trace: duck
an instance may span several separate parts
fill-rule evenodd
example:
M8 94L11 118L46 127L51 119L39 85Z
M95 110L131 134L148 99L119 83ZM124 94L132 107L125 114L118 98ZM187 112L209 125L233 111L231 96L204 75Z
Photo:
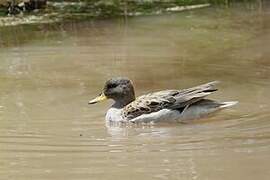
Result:
M238 101L234 101L220 102L205 98L209 95L218 90L215 86L220 81L213 81L190 88L179 90L163 90L142 95L136 98L135 95L135 90L132 82L130 79L123 77L115 77L107 80L101 93L95 98L89 101L88 104L94 104L111 98L114 102L107 112L105 119L108 122L119 122L142 123L174 122L179 122L206 117L216 112L234 105L238 103Z

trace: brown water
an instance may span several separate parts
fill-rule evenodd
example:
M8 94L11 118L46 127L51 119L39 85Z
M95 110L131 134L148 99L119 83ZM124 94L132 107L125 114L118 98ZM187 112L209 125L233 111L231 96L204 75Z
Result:
M57 180L110 179L170 179L193 180L223 180L227 179L266 180L270 178L270 61L270 19L269 8L261 12L254 10L209 9L166 15L131 18L126 22L121 19L50 25L10 27L0 31L0 143L0 179L6 180L53 179ZM139 127L105 127L104 114L111 103L107 102L92 106L87 105L88 100L99 93L106 79L119 75L129 77L134 81L138 95L151 91L172 88L184 88L214 80L221 80L220 91L211 97L220 100L239 100L239 104L208 119L185 124L158 125Z

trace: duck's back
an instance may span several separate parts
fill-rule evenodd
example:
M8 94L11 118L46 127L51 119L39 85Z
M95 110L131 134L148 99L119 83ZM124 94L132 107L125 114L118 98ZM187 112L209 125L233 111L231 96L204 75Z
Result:
M217 90L214 86L214 85L219 82L216 81L198 86L192 88L181 90L166 90L148 94L141 96L123 108L122 115L123 118L129 120L133 119L142 115L154 113L164 109L177 110L183 108L201 100L208 95Z

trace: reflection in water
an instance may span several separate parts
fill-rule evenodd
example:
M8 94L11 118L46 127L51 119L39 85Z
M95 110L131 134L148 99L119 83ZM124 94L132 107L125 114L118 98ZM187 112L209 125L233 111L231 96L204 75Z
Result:
M176 14L131 18L126 23L121 19L98 21L72 22L52 25L24 26L17 29L10 28L11 32L19 32L1 39L0 60L0 173L2 179L131 179L262 179L269 179L270 122L269 105L270 74L269 51L269 14L266 7L260 12L229 9L224 10L213 8ZM87 101L99 93L105 80L113 76L126 76L133 80L138 95L163 89L179 89L214 80L221 80L220 93L211 96L218 100L238 100L240 104L213 117L184 124L170 124L139 126L106 126L104 119L105 110L111 102L89 107Z

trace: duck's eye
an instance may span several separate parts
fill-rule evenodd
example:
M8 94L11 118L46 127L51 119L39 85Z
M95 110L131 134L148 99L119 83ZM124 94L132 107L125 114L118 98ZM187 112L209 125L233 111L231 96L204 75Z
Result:
M108 84L107 88L108 86L108 90L109 89L117 87L117 84Z

